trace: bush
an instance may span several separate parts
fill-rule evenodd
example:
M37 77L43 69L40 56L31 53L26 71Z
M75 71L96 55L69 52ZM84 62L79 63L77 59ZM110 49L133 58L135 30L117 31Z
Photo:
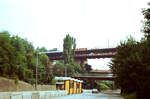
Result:
M111 81L102 81L102 83L106 85L111 89L113 89L113 82Z
M35 84L35 79L33 78L29 78L28 77L27 82L31 84Z
M105 90L110 88L105 84L101 83L99 84L100 88L100 89Z
M15 83L17 86L19 84L19 80L17 76L14 77Z
M56 85L57 80L54 78L53 78L50 83L52 85Z
M136 99L136 93L132 93L130 94L126 95L125 94L124 99Z

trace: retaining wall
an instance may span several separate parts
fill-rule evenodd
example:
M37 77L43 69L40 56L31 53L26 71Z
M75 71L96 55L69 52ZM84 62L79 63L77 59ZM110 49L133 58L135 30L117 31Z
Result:
M60 96L64 96L68 94L69 93L65 90L61 91L63 90L58 90L56 91L33 91L19 92L0 92L0 99L44 99Z
M35 91L35 85L32 85L28 83L21 81L18 82L18 84L15 84L15 81L13 80L2 77L0 77L0 92L11 92L18 91L16 92L21 91ZM38 85L37 87L38 91L45 91L56 90L56 85Z
M38 91L52 91L56 90L56 85L38 85L37 88ZM35 87L34 86L34 88L35 88Z

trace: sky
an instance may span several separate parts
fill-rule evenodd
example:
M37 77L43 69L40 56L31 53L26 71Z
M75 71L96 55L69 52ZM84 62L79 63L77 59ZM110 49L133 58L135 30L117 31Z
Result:
M124 40L129 36L133 36L136 40L140 40L143 35L141 32L143 16L141 12L143 8L147 8L148 0L0 0L0 31L6 30L15 35L18 35L22 37L27 39L28 41L32 42L35 47L45 47L48 49L58 48L58 50L63 50L63 40L66 34L69 34L76 39L77 48L99 48L116 47L120 42ZM95 60L88 60L88 63L92 65L93 69L109 69L107 65L110 61L110 59L97 59Z

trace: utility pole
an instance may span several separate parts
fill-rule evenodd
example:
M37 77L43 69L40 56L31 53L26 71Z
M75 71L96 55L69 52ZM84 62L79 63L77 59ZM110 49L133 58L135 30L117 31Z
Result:
M37 83L38 79L38 52L36 55L37 58L36 63L36 80L35 89L37 90L38 81Z
M67 77L67 68L68 64L65 64L65 77Z
M38 82L38 55L42 54L51 53L49 52L37 52L36 57L37 61L36 59L36 80L35 85L35 89L38 90L37 88Z
M65 77L67 77L67 67L65 65Z

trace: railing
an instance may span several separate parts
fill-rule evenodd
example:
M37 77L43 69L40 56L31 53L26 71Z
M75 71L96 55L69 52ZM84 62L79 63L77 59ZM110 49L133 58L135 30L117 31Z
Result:
M110 58L116 54L116 49L114 48L108 48L104 49L84 49L78 50L80 49L75 50L75 58ZM63 59L63 55L62 52L56 53L58 52L54 53L47 53L47 54L50 58L52 60L59 60Z
M78 56L97 56L110 55L115 55L116 53L117 52L109 53L111 52L107 53L101 53L97 54L91 53L93 54L87 54L75 55L75 57Z
M74 76L77 76L75 77L83 76L87 76L100 77L114 77L114 75L112 74L79 74Z
M56 91L32 91L18 92L0 92L0 99L49 99L60 96L66 96L68 93L68 91L64 90L58 90Z

